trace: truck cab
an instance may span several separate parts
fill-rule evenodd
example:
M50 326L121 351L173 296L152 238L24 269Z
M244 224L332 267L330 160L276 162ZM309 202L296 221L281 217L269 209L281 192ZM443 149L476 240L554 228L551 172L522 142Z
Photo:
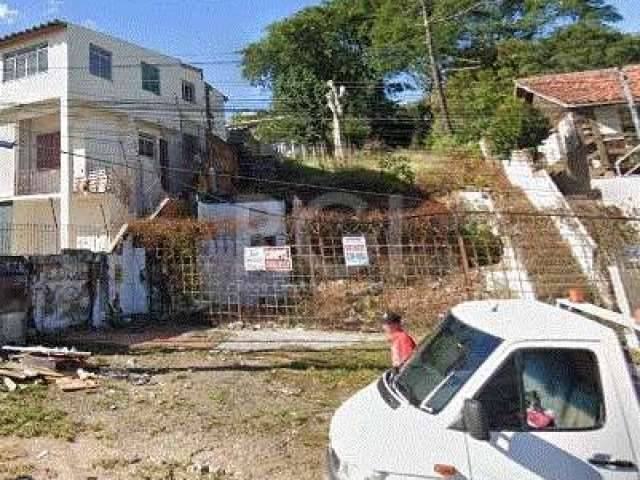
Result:
M330 480L397 480L442 478L488 480L523 479L640 480L638 457L640 450L640 416L635 372L619 329L563 308L532 301L506 300L463 303L453 308L433 334L424 340L406 364L398 371L391 370L343 404L336 412L331 422L327 460L327 475Z

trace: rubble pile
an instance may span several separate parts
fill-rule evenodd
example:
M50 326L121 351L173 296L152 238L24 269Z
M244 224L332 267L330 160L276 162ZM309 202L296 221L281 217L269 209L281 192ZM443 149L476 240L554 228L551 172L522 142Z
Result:
M97 376L87 370L90 366L89 361L91 356L91 352L82 352L67 348L25 347L4 346L1 350L7 361L0 360L0 378L2 386L11 392L30 384L53 384L63 391L93 390L99 387Z

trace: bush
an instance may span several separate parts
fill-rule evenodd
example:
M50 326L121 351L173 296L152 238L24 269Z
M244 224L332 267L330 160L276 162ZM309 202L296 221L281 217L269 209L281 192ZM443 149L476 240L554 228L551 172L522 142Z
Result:
M487 131L487 136L490 142L493 153L499 155L508 155L512 150L534 148L550 135L551 125L548 119L536 108L518 99L508 98L498 108Z
M408 184L413 184L415 180L415 175L409 159L405 156L384 155L378 161L378 165L381 171L391 175L396 178L401 182Z
M496 264L501 261L503 253L503 245L501 239L494 234L489 224L472 221L461 226L461 231L470 266L475 267L482 267Z

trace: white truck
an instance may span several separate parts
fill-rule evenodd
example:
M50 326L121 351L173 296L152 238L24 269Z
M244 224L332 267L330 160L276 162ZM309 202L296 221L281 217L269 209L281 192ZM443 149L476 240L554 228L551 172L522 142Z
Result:
M625 323L616 321L616 314L602 315L569 302L561 302L554 306L533 301L507 300L463 303L452 309L434 333L421 344L408 362L398 371L389 370L376 382L356 394L338 409L331 422L327 460L327 477L331 480L469 479L476 480L640 480L640 406L635 371L623 334Z

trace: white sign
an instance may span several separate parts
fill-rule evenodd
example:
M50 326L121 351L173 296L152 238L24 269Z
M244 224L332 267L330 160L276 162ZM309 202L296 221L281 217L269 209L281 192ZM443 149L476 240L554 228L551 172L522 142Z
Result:
M343 237L343 249L346 266L351 267L360 267L369 265L369 259L367 249L366 239L363 237Z
M246 247L244 250L244 263L246 271L265 271L266 269L265 253L263 247Z
M292 262L291 249L288 245L281 247L246 247L244 257L245 271L259 271L286 272L293 271Z

